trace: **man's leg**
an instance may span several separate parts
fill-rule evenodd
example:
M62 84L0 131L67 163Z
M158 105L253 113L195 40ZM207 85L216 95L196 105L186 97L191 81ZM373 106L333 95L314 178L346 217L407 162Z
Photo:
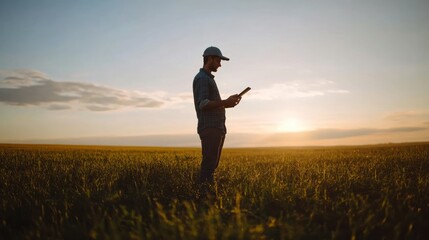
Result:
M218 151L218 156L217 163L215 169L217 168L220 161L222 149L223 149L223 146L225 138L225 134L222 134L222 137L220 145Z
M200 133L200 137L202 146L202 153L203 157L201 165L201 169L200 182L203 183L208 183L212 184L214 181L214 172L217 167L218 166L223 145L225 136L221 130L214 128L207 128Z

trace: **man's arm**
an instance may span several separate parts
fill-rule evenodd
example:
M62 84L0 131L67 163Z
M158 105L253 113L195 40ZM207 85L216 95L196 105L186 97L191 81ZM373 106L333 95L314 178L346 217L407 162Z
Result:
M207 101L201 108L201 110L210 110L222 107L229 108L235 107L240 101L241 99L241 97L236 94L234 95L233 95L224 100L216 101L205 100Z

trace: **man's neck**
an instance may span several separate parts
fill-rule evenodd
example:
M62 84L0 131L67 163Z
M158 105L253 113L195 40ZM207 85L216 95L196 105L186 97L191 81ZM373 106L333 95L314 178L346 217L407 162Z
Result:
M201 69L205 70L203 71L206 72L210 77L214 79L215 76L211 73L212 71L207 69L205 66Z
M203 68L207 73L211 74L211 72L212 72L210 68L206 65L207 66L203 66Z

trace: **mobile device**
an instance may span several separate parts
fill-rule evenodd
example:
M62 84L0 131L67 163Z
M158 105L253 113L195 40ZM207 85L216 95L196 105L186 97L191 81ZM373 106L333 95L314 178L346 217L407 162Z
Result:
M246 87L248 88L244 89L241 93L237 94L241 97L250 90L252 89L250 87Z

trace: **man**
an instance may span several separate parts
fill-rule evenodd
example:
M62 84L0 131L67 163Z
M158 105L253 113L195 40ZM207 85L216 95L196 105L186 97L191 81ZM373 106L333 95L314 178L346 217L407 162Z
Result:
M211 73L216 71L221 65L221 60L229 61L229 58L225 57L217 47L209 47L203 52L204 62L203 66L193 80L193 87L194 103L198 121L198 126L197 130L201 140L202 150L202 157L200 177L200 183L212 185L214 182L214 174L219 162L226 132L225 119L225 108L231 108L236 106L242 98L236 94L224 100L221 99L214 77Z

